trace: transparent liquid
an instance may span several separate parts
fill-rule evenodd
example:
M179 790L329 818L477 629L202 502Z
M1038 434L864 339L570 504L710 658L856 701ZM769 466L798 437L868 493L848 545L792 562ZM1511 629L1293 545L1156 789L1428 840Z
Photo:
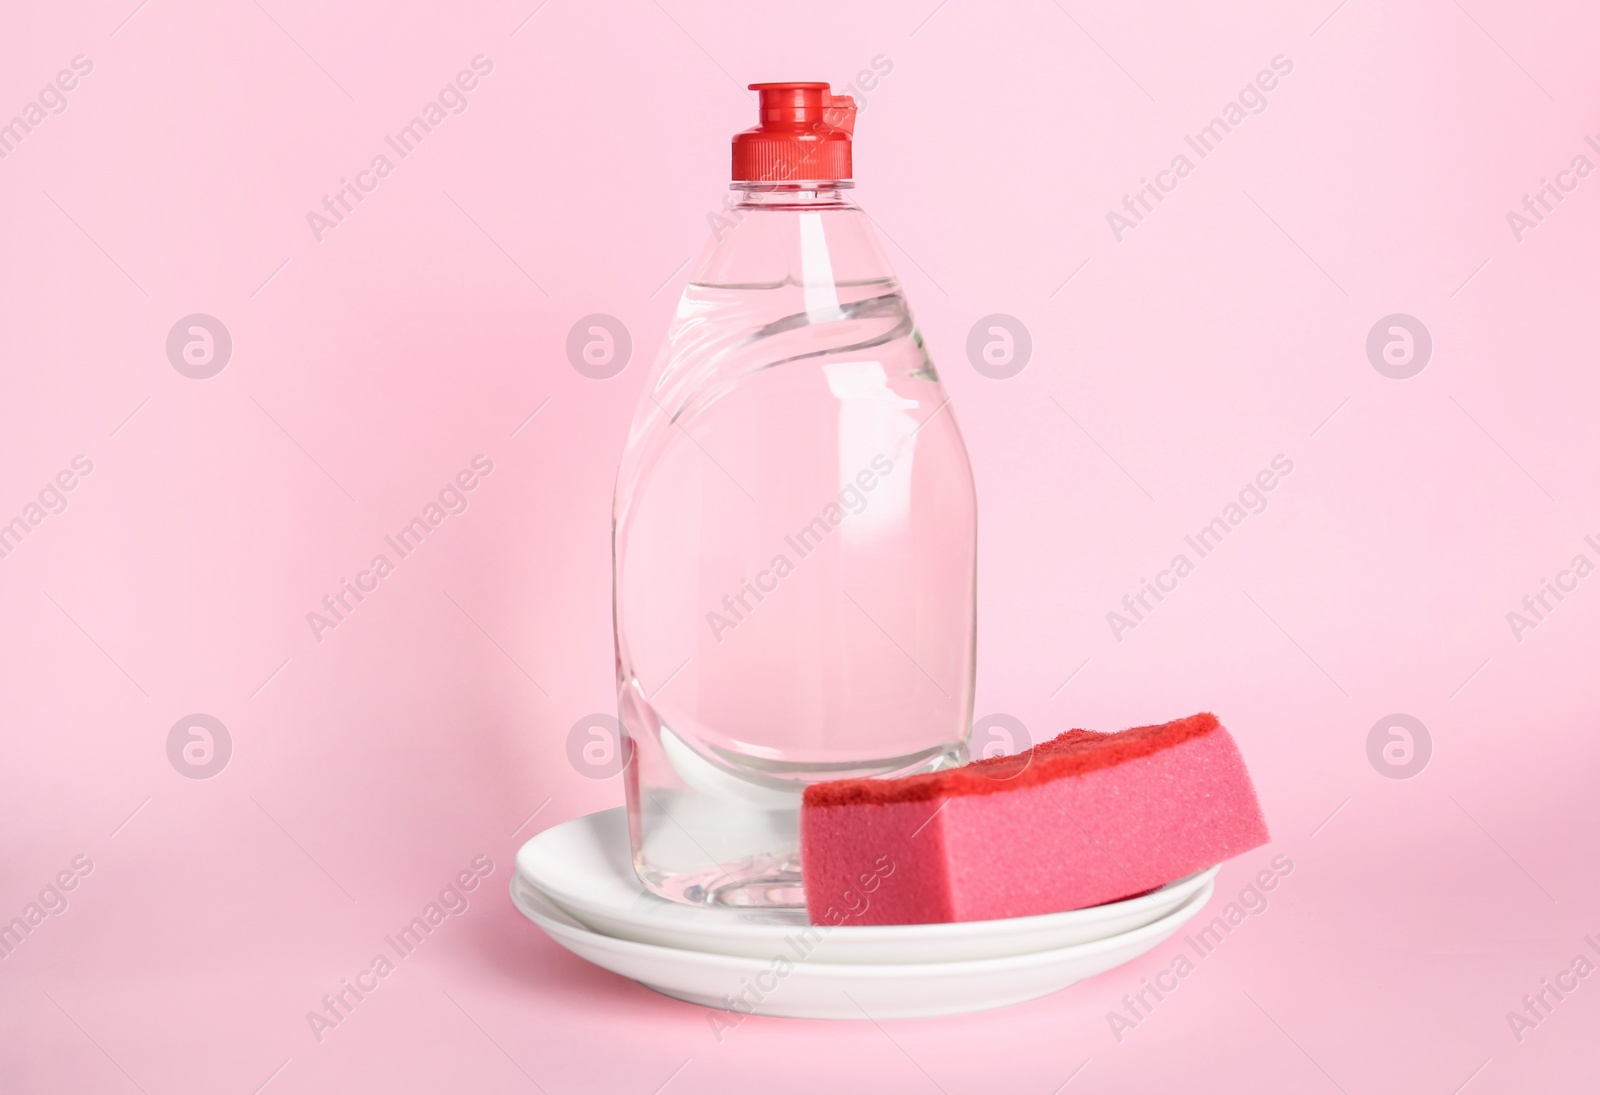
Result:
M764 906L801 906L798 842L799 797L807 783L846 776L904 774L963 762L971 711L974 645L975 510L970 467L952 411L902 295L860 211L843 202L820 209L760 206L749 210L733 237L712 248L684 298L636 420L618 483L615 540L615 600L620 718L632 748L626 777L635 866L647 887L674 900Z

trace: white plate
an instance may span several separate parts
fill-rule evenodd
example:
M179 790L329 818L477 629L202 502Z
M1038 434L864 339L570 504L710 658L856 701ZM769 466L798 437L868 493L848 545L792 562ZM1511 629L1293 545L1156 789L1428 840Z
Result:
M673 948L768 959L808 925L804 910L765 910L691 906L665 900L643 889L631 864L625 812L621 807L566 821L534 836L518 851L517 874L575 920L602 935ZM822 937L810 959L834 963L943 962L1026 954L1107 938L1152 923L1180 906L1211 880L1218 868L1212 867L1137 898L1068 912L988 921L913 925L820 927L807 938Z
M1215 885L1209 877L1182 905L1159 920L1109 938L1029 954L941 963L825 964L786 945L758 958L683 950L620 939L594 932L564 912L519 874L512 879L512 896L519 909L561 946L586 960L674 998L729 1012L727 1026L737 1025L739 1011L793 1018L858 1019L909 1018L955 1014L1005 1006L1053 993L1140 956L1169 938L1209 900Z

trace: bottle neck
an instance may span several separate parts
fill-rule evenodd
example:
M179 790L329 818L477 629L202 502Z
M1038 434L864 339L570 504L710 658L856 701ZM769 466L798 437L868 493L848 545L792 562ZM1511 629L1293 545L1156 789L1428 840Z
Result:
M824 180L789 183L738 181L732 182L731 189L740 194L739 206L745 208L825 209L830 208L855 208L845 191L853 187L851 180Z

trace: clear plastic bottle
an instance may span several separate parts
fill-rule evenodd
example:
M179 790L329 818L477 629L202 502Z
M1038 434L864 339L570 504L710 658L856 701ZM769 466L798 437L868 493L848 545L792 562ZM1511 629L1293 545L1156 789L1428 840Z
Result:
M847 199L854 104L819 84L760 85L763 125L734 139L736 204L725 210L687 289L638 407L618 477L614 511L614 607L620 719L629 748L626 782L634 864L649 890L682 902L787 907L803 905L798 842L799 797L808 783L837 777L901 775L964 763L971 716L975 642L975 497L969 461L949 402L868 217Z

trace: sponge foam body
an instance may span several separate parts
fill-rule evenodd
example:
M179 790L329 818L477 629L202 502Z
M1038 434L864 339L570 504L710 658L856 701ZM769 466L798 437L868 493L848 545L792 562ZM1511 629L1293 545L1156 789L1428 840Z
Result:
M1035 747L1029 753L980 761L958 769L891 780L846 780L812 785L805 793L801 817L802 871L809 910L866 905L851 923L884 924L983 920L1065 911L1134 896L1267 842L1268 834L1252 784L1234 741L1213 714L1111 734L1074 730Z

